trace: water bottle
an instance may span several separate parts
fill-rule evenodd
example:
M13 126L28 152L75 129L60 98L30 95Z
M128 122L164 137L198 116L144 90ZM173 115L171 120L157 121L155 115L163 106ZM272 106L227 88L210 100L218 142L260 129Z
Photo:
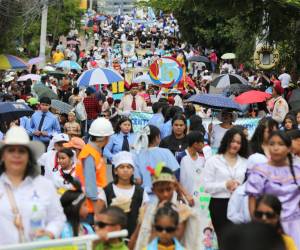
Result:
M43 229L43 219L44 217L43 212L39 203L39 198L36 192L35 191L32 201L32 206L30 220L30 237L32 241L37 240L36 236L35 235L38 229Z

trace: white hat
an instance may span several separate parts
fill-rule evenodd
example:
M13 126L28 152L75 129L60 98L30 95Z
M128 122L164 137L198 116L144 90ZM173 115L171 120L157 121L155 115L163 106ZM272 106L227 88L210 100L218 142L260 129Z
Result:
M36 161L45 151L45 147L43 143L38 141L30 141L30 139L26 131L23 127L15 126L14 126L9 129L5 135L4 141L0 141L0 149L7 145L16 145L25 146L29 148L30 150L34 155Z
M54 144L60 142L69 142L69 137L68 135L63 133L59 133L59 134L54 135L52 139Z
M112 163L115 167L116 169L119 165L124 164L129 164L133 166L134 168L134 164L133 157L132 153L126 151L122 151L113 156L112 161Z

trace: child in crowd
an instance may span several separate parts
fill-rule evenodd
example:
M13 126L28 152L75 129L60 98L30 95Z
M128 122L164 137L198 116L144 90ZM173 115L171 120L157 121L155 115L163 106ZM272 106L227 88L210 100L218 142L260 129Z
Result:
M60 200L64 210L64 212L67 218L67 221L61 234L61 238L70 238L89 234L93 234L94 232L92 228L88 223L81 222L87 218L88 212L86 205L86 198L84 194L81 189L80 183L73 179L71 179L71 183L77 190L67 190L62 196Z
M292 145L291 149L293 156L293 161L295 165L300 165L300 130L296 129L298 130L293 130L289 132L288 133L292 141Z
M108 233L113 232L120 231L126 228L127 224L127 217L123 210L118 207L111 206L105 209L99 214L96 215L95 228L96 232L100 239L94 243L95 247L92 249L99 250L107 250L105 249L114 250L129 250L122 238L118 238L108 239Z
M133 159L132 154L126 151L122 151L113 156L114 174L114 181L110 183L104 188L104 192L100 192L99 197L104 207L110 206L110 205L119 207L127 214L128 224L126 228L130 237L136 227L139 210L139 208L149 200L148 196L144 189L138 185L135 185L134 180L134 163Z
M71 112L68 113L68 123L67 121L64 125L64 132L69 135L70 139L71 138L74 136L80 136L81 134L81 128L79 123L77 122L76 121L76 117L75 113L71 111Z
M177 211L173 208L173 204L169 202L165 202L157 211L154 218L154 226L153 226L156 237L153 240L144 250L160 250L169 249L180 250L184 250L184 248L176 238L175 235L177 229L179 225L179 215Z
M68 181L70 181L70 177L75 177L75 166L73 160L74 154L72 150L67 148L64 148L59 151L57 155L58 161L59 166L57 171L53 172L52 177L53 182L58 191L59 194L62 194L67 190L73 189L73 185Z
M152 174L153 191L155 195L155 200L140 209L139 222L137 227L130 240L129 245L130 249L140 250L145 248L150 241L155 236L152 231L153 221L156 210L166 202L172 202L178 210L179 216L179 222L178 227L174 235L181 242L189 249L196 249L201 243L200 237L195 237L194 232L199 232L199 221L197 216L193 210L187 205L177 200L177 196L175 191L177 186L177 182L172 170L159 164L155 169L148 167L148 171Z
M283 127L285 132L291 131L295 129L298 129L298 125L295 117L293 114L288 113L285 117L282 124Z

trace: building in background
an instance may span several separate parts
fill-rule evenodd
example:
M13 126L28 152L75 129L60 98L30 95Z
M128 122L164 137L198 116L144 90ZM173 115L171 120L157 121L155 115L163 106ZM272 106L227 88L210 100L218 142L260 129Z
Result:
M135 6L135 4L136 0L97 0L97 10L98 12L110 15L117 15L117 14L120 9L121 15L130 14L131 14L132 10Z

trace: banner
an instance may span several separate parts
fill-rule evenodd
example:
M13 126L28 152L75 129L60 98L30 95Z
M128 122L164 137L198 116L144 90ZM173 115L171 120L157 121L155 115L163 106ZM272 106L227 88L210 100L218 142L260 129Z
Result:
M134 132L138 131L145 126L146 126L153 115L152 113L138 112L131 112L130 118L132 119L133 126ZM234 125L240 125L248 129L248 139L250 139L254 133L255 130L260 120L260 118L238 118L234 123ZM210 118L206 118L202 120L202 123L206 130L207 130L209 123L217 124L221 122L218 119L214 118L213 120Z
M126 57L133 57L135 54L135 42L133 41L127 41L122 43L122 48L123 56Z

